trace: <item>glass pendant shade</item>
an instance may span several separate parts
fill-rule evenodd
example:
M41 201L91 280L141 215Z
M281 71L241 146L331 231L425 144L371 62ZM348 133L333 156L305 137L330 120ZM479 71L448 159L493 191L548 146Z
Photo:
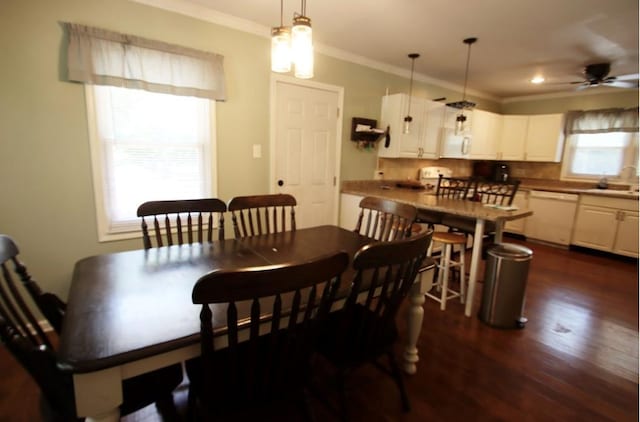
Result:
M455 127L455 133L456 135L460 135L468 131L467 117L461 112L456 118Z
M308 17L300 15L294 18L292 30L292 39L291 43L292 49L292 58L294 65L294 76L298 78L308 79L314 77L314 54L312 40L312 34L311 21Z
M291 71L291 30L287 27L283 26L272 28L271 57L271 68L273 72L284 73Z
M411 116L407 116L404 118L403 127L403 134L410 134L411 128L411 124L412 118Z

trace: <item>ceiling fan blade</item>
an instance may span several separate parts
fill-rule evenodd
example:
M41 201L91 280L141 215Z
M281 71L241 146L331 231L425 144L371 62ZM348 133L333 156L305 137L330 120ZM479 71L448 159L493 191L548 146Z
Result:
M596 86L598 85L594 85L588 82L583 82L575 88L577 92L578 91L579 91L590 88L591 87Z
M620 81L615 80L611 81L607 81L604 83L607 87L608 86L623 88L638 88L638 82L624 81Z
M622 75L613 77L618 81L623 81L636 80L640 79L640 74L630 74L626 75Z

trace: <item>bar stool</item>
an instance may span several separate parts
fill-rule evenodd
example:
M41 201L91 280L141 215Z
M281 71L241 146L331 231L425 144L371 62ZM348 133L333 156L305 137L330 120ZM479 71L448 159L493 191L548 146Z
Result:
M432 238L432 245L437 242L443 245L441 250L439 259L437 259L438 275L436 285L439 292L440 290L440 296L430 293L431 288L427 288L426 296L431 298L440 303L440 309L445 311L446 305L446 301L459 296L461 303L464 303L466 293L465 266L465 258L466 236L462 234L450 232L434 232ZM459 266L460 274L460 291L455 291L448 286L449 270ZM460 246L460 257L458 261L453 260L452 257L456 245ZM428 252L428 256L431 256L433 245Z

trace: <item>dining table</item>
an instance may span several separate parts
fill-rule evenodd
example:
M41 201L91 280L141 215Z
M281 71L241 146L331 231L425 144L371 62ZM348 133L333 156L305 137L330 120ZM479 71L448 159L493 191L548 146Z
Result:
M356 181L345 184L340 192L364 197L370 196L409 204L415 206L419 211L432 212L450 216L468 218L475 222L467 294L465 300L465 316L471 317L479 275L483 238L485 234L485 226L487 222L495 222L494 243L502 243L505 222L525 218L533 214L530 209L486 203L464 199L457 199L436 195L434 190L409 189L395 187L388 181L368 181L360 182ZM415 295L409 300L426 300ZM418 304L413 304L416 309Z
M243 238L127 251L97 255L81 259L75 265L70 288L64 325L59 342L58 367L72 374L78 415L90 421L119 421L119 406L122 402L122 380L196 357L200 355L200 307L192 303L191 295L194 284L204 274L219 269L236 269L288 263L304 262L332 252L346 251L352 259L358 249L373 240L338 226L327 225ZM404 371L414 373L418 359L417 340L421 330L424 296L422 278L418 277L411 292L406 312L406 330L403 360ZM350 283L350 273L344 273L340 283Z

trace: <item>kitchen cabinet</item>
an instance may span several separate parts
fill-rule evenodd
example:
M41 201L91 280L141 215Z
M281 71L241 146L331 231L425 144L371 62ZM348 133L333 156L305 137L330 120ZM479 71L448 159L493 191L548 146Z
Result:
M528 116L528 122L525 146L525 161L552 162L560 162L562 157L562 151L564 139L563 130L564 118L563 114L547 114L543 115L534 115Z
M562 114L545 114L543 115L507 115L501 116L501 127L498 138L497 158L501 160L516 161L560 162L564 138L563 133L564 118Z
M445 117L444 134L442 138L441 155L442 158L457 158L491 160L497 159L497 146L496 141L499 134L501 116L497 114L481 110L464 111L468 124L470 128L469 132L458 135L455 134L455 125L456 117L462 111L447 106Z
M355 229L360 209L359 205L361 200L365 197L362 196L342 193L340 196L340 203L339 226L348 230L353 230Z
M519 161L524 160L528 121L529 117L525 115L503 115L501 121L501 125L500 134L498 138L498 151L497 158L501 160L510 161Z
M471 126L471 140L469 150L468 158L473 159L486 159L493 160L497 158L497 140L499 133L501 120L501 116L497 114L480 110L473 110L473 123Z
M382 97L381 126L385 127L389 126L390 142L387 147L383 143L378 146L378 157L393 158L429 158L434 159L438 158L439 143L443 124L445 106L441 103L419 98L411 98L411 108L410 113L412 118L410 134L402 134L404 119L409 110L409 96L405 94L395 94Z
M639 226L638 201L633 199L610 198L593 195L581 195L571 244L614 253L627 256L638 257Z
M529 217L505 222L505 230L507 232L519 234L525 234L525 224ZM529 191L517 191L513 201L512 205L516 206L520 209L525 209L529 208L528 202L529 202L528 195L529 197Z

